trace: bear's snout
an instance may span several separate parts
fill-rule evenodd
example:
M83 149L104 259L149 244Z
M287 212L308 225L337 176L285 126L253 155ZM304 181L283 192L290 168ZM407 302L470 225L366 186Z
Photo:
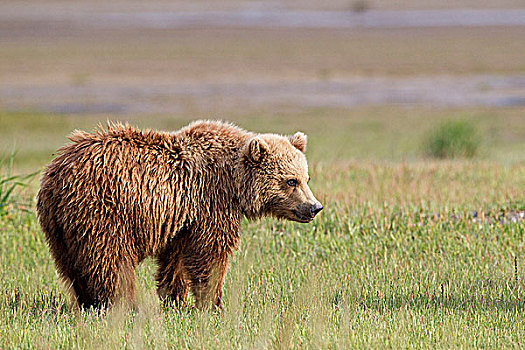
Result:
M320 202L316 201L315 203L311 205L305 203L296 208L293 212L295 216L292 220L305 223L311 222L318 213L324 208Z
M319 202L317 202L310 208L312 217L314 217L324 208L322 204Z

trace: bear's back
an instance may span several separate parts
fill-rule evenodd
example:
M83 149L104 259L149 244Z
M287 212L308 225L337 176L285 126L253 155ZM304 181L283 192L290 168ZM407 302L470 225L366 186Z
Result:
M171 232L176 232L185 220L187 211L186 197L181 195L190 175L186 168L175 143L170 143L168 133L145 132L126 126L119 126L105 132L99 131L93 134L81 131L74 132L70 138L72 143L62 148L57 156L46 169L42 178L37 207L43 226L48 226L47 235L56 234L56 227L60 228L62 239L69 241L71 246L82 244L80 239L92 239L96 236L104 234L108 240L125 241L133 241L133 245L143 255L147 255L156 249L155 245L160 244L168 239ZM160 230L158 225L165 225Z
M71 245L81 244L79 236L83 239L92 239L103 232L116 240L133 241L133 246L145 256L154 252L157 245L162 245L170 238L170 234L179 230L184 223L193 221L192 215L201 212L200 206L207 201L210 184L227 181L229 186L222 186L220 191L231 191L232 183L224 178L231 176L232 157L251 134L231 125L218 122L196 122L174 133L139 130L130 126L118 124L109 125L107 130L100 129L93 133L76 131L69 137L72 143L61 148L57 156L47 168L42 178L37 207L44 228L47 223L49 234L57 227L63 228L64 239L69 240ZM223 204L229 201L219 201Z

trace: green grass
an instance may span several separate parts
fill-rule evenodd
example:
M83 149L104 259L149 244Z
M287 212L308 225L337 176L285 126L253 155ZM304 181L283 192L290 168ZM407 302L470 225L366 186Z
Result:
M17 204L13 197L17 189L21 187L26 187L29 182L37 173L26 175L13 175L13 165L16 152L13 151L10 155L4 159L0 158L0 217L9 213L13 206ZM21 208L25 209L27 208L23 207Z
M322 195L326 209L313 224L304 225L268 220L243 225L242 245L226 279L224 312L220 315L187 309L161 309L154 294L154 267L150 261L138 270L140 311L134 316L118 308L103 317L92 312L79 313L72 307L59 283L42 235L32 213L14 212L0 223L1 291L0 312L0 347L33 347L100 348L182 347L201 348L262 348L435 347L512 347L521 344L525 335L523 267L525 222L499 219L515 210L525 210L525 203L518 201L525 185L525 174L520 167L505 169L496 165L474 165L448 164L436 181L444 187L469 185L476 188L477 196L450 197L448 201L403 200L407 184L384 191L392 181L387 175L396 173L411 177L429 177L416 166L399 165L375 165L347 167L344 180L315 173L314 190ZM342 200L341 185L355 194L367 189L371 200L361 197L351 201ZM501 176L508 184L505 191L487 186L486 179ZM483 212L484 220L473 223L473 211ZM362 177L377 177L376 186L361 181ZM334 198L329 198L330 188L334 189Z
M310 135L308 152L313 191L326 208L312 224L298 224L267 219L251 223L243 222L241 244L226 279L224 294L225 307L222 313L200 312L190 308L161 308L155 294L153 262L147 260L137 271L139 311L133 315L117 306L105 315L75 309L58 278L43 236L33 212L13 205L0 220L0 348L76 348L80 349L189 348L215 349L234 348L448 348L519 348L525 340L525 244L525 220L519 216L525 209L525 170L520 147L525 141L521 112L514 110L441 111L368 109L359 111L318 110L267 112L251 115L232 115L232 119L248 129L289 133L300 127ZM53 150L65 142L64 135L76 127L91 129L101 116L71 117L27 114L23 115L0 114L3 135L9 134L18 141L20 159L14 159L21 169L41 168ZM427 160L418 156L421 139L435 122L459 115L475 121L485 139L486 149L474 160ZM135 124L163 129L176 129L186 122L186 116L141 118L127 117ZM13 193L12 200L25 203L35 196L37 185L34 181L31 186ZM336 154L328 154L331 147Z

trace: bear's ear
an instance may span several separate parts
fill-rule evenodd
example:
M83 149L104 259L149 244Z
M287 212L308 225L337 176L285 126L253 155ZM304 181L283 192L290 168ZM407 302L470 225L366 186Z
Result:
M288 137L291 144L295 147L300 151L304 153L306 152L307 137L304 133L300 132L298 132L291 136Z
M266 142L262 139L257 137L253 137L255 138L250 139L248 144L247 151L247 155L249 159L256 163L258 163L262 161L265 155L268 150L268 146Z

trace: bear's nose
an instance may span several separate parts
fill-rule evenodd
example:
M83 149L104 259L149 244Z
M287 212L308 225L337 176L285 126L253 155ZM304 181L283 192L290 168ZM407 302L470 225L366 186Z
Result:
M322 207L321 203L317 202L311 208L312 217L316 215L318 213L323 209L323 205Z

